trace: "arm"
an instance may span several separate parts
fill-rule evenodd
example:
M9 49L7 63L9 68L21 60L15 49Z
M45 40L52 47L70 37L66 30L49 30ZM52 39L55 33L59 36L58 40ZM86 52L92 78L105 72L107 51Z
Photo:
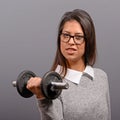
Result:
M40 88L41 80L43 80L39 77L33 77L35 78L30 78L30 79L27 83L27 89L28 89L35 95L38 100L38 105L41 117L41 120L63 120L63 116L62 103L60 97L56 99L52 100L49 100L44 97Z
M38 100L38 105L41 117L41 120L63 120L63 116L62 103L60 99L61 98L58 98L54 100L42 99L44 100Z
M109 83L108 86L107 97L106 95L107 99L108 107L108 120L111 120L111 111L110 98L109 87Z
M108 77L106 73L105 74L105 79L106 83L105 81L106 94L107 105L108 111L108 116L107 120L111 120L111 108L110 97L110 93L109 86Z

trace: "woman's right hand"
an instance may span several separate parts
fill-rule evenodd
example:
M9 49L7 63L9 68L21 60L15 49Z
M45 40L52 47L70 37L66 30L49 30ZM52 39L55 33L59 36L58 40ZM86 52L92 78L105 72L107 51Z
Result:
M36 98L40 99L44 99L45 98L42 93L40 88L41 80L43 80L39 77L32 77L28 80L26 88L31 91L35 96L36 94Z

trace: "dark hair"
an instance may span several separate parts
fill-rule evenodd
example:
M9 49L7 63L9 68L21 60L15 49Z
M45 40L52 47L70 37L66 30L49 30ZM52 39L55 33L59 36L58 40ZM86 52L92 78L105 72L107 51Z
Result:
M61 65L62 67L61 75L62 73L65 77L67 70L67 62L65 58L62 54L60 48L60 35L63 29L64 25L67 21L74 20L75 20L81 25L85 38L85 43L86 41L85 48L85 56L84 54L85 60L85 65L89 65L93 66L95 62L96 58L96 40L95 29L92 19L89 14L85 11L80 9L75 9L75 10L67 12L63 15L60 23L58 29L57 45L57 49L55 58L52 68L51 66L51 70L55 70L57 66L57 65Z

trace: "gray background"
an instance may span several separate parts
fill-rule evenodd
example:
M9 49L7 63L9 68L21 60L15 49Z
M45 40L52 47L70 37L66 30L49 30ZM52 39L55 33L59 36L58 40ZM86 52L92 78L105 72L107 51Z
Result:
M87 10L92 17L95 25L97 38L98 57L97 61L96 66L102 69L107 72L109 80L110 88L111 102L112 116L112 120L120 120L120 86L119 88L120 82L119 78L120 70L120 24L120 7L119 9L120 4L120 0L76 0L72 1L68 0L22 0L0 0L0 120L34 120L39 120L40 118L38 108L36 102L35 96L26 99L19 96L16 90L12 85L12 81L15 80L20 72L27 69L34 71L38 76L42 76L46 72L48 71L53 61L55 53L56 48L56 44L57 28L59 21L64 12L72 9L79 8Z

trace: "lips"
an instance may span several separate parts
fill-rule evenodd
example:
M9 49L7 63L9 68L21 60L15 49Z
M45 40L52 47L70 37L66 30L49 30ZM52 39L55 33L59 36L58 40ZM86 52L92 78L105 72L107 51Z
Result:
M66 48L66 52L69 54L72 54L77 51L75 48Z

